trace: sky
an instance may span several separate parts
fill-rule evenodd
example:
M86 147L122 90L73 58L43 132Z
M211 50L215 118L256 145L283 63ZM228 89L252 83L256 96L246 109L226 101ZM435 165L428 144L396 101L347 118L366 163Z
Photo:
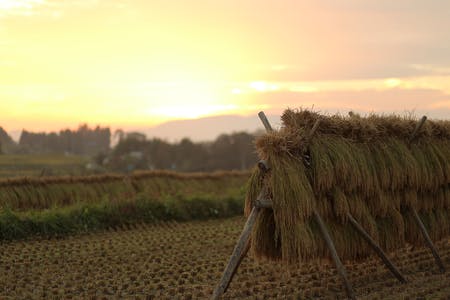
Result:
M431 117L450 119L450 0L366 0L269 1L199 0L186 1L148 0L0 0L0 126L10 131L18 130L45 131L76 127L82 123L128 129L155 126L167 121L225 115L249 116L263 109L267 114L280 115L285 108L313 108L322 112L363 112L427 114Z

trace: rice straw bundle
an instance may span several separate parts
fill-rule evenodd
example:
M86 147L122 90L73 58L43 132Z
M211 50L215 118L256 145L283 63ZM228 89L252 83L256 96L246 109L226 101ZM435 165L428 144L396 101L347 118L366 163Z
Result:
M423 243L419 230L412 220L410 208L414 207L418 211L434 240L439 240L449 235L450 185L450 121L431 120L424 124L411 144L410 139L418 121L412 117L370 115L365 117L353 114L347 117L337 115L325 116L306 110L286 110L282 117L282 126L279 131L267 133L256 140L256 147L260 158L268 161L271 167L265 174L256 168L247 187L246 210L247 216L261 190L266 189L265 196L273 201L273 209L262 209L252 234L252 248L256 256L293 263L312 258L328 258L328 251L312 218L314 209L321 215L328 227L340 256L345 259L356 259L366 257L373 252L349 225L347 218L349 212L385 250L394 250L407 242L414 244ZM319 118L321 123L313 139L308 143L308 133ZM310 164L304 164L304 152L310 156Z

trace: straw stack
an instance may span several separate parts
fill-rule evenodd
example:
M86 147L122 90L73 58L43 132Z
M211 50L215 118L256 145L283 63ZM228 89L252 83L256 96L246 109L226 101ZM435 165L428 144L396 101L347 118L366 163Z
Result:
M312 218L314 209L323 217L329 229L339 254L344 259L356 259L368 256L373 252L346 221L349 212L385 250L389 251L408 244L424 244L420 232L413 220L410 207L414 207L419 213L433 240L438 240L450 235L450 121L431 120L426 122L411 143L410 138L419 120L410 117L371 115L365 118L352 113L347 117L337 115L327 116L305 110L286 110L282 117L282 126L280 130L263 135L256 140L256 147L260 158L268 161L271 167L268 173L255 170L249 182L246 203L247 215L263 186L268 189L265 196L273 200L273 209L264 209L259 216L252 235L252 249L256 256L293 263L313 258L327 258L329 253ZM312 140L307 144L308 133L320 117L321 123ZM311 157L310 165L303 162L305 152Z

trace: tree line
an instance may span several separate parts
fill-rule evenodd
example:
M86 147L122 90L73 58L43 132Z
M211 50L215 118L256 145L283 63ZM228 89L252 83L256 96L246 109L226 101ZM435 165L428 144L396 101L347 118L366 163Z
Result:
M36 133L23 130L17 145L5 132L0 130L0 141L4 153L27 154L64 154L87 155L85 156L95 155L101 152L107 152L110 150L111 132L109 128L102 128L98 126L94 128L90 128L86 124L79 126L78 130L71 130L67 129L59 131L59 133L53 132L48 133L40 132Z
M115 135L118 139L118 144L111 148L111 142L112 136L110 128L104 128L98 127L90 128L86 125L81 125L78 129L74 130L67 129L57 132L45 133L35 133L23 130L18 143L14 142L10 136L0 127L0 153L19 154L69 154L89 156L93 157L93 161L100 171L127 172L137 170L166 169L184 172L204 172L216 170L243 170L251 168L256 163L257 159L253 144L255 134L244 132L237 132L229 134L221 134L215 140L207 142L194 142L188 138L172 143L156 137L148 139L145 135L137 132L126 133L121 130L116 130Z
M133 133L121 138L116 146L109 155L101 155L97 156L97 163L102 165L111 170L116 171L131 171L141 169L168 169L183 172L204 172L216 170L245 170L250 168L255 165L257 158L253 144L254 135L244 132L237 132L230 134L222 134L213 141L209 142L193 142L189 138L185 138L178 142L172 143L159 138L146 139L144 135Z

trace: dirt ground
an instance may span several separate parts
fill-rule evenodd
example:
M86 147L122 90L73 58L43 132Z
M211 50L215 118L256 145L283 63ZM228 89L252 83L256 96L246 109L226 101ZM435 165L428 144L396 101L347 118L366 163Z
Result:
M157 225L143 225L51 240L38 239L0 243L0 299L46 299L50 298L77 299L203 299L210 298L244 224L244 218L183 223L169 223ZM410 283L400 284L375 256L360 263L346 263L348 274L358 299L450 299L450 238L436 243L448 273L440 274L428 248L403 248L389 254ZM332 264L320 264L314 261L289 270L285 266L269 262L257 262L250 256L245 259L224 297L226 299L241 299L245 298L260 299L344 299L345 295L341 282Z

